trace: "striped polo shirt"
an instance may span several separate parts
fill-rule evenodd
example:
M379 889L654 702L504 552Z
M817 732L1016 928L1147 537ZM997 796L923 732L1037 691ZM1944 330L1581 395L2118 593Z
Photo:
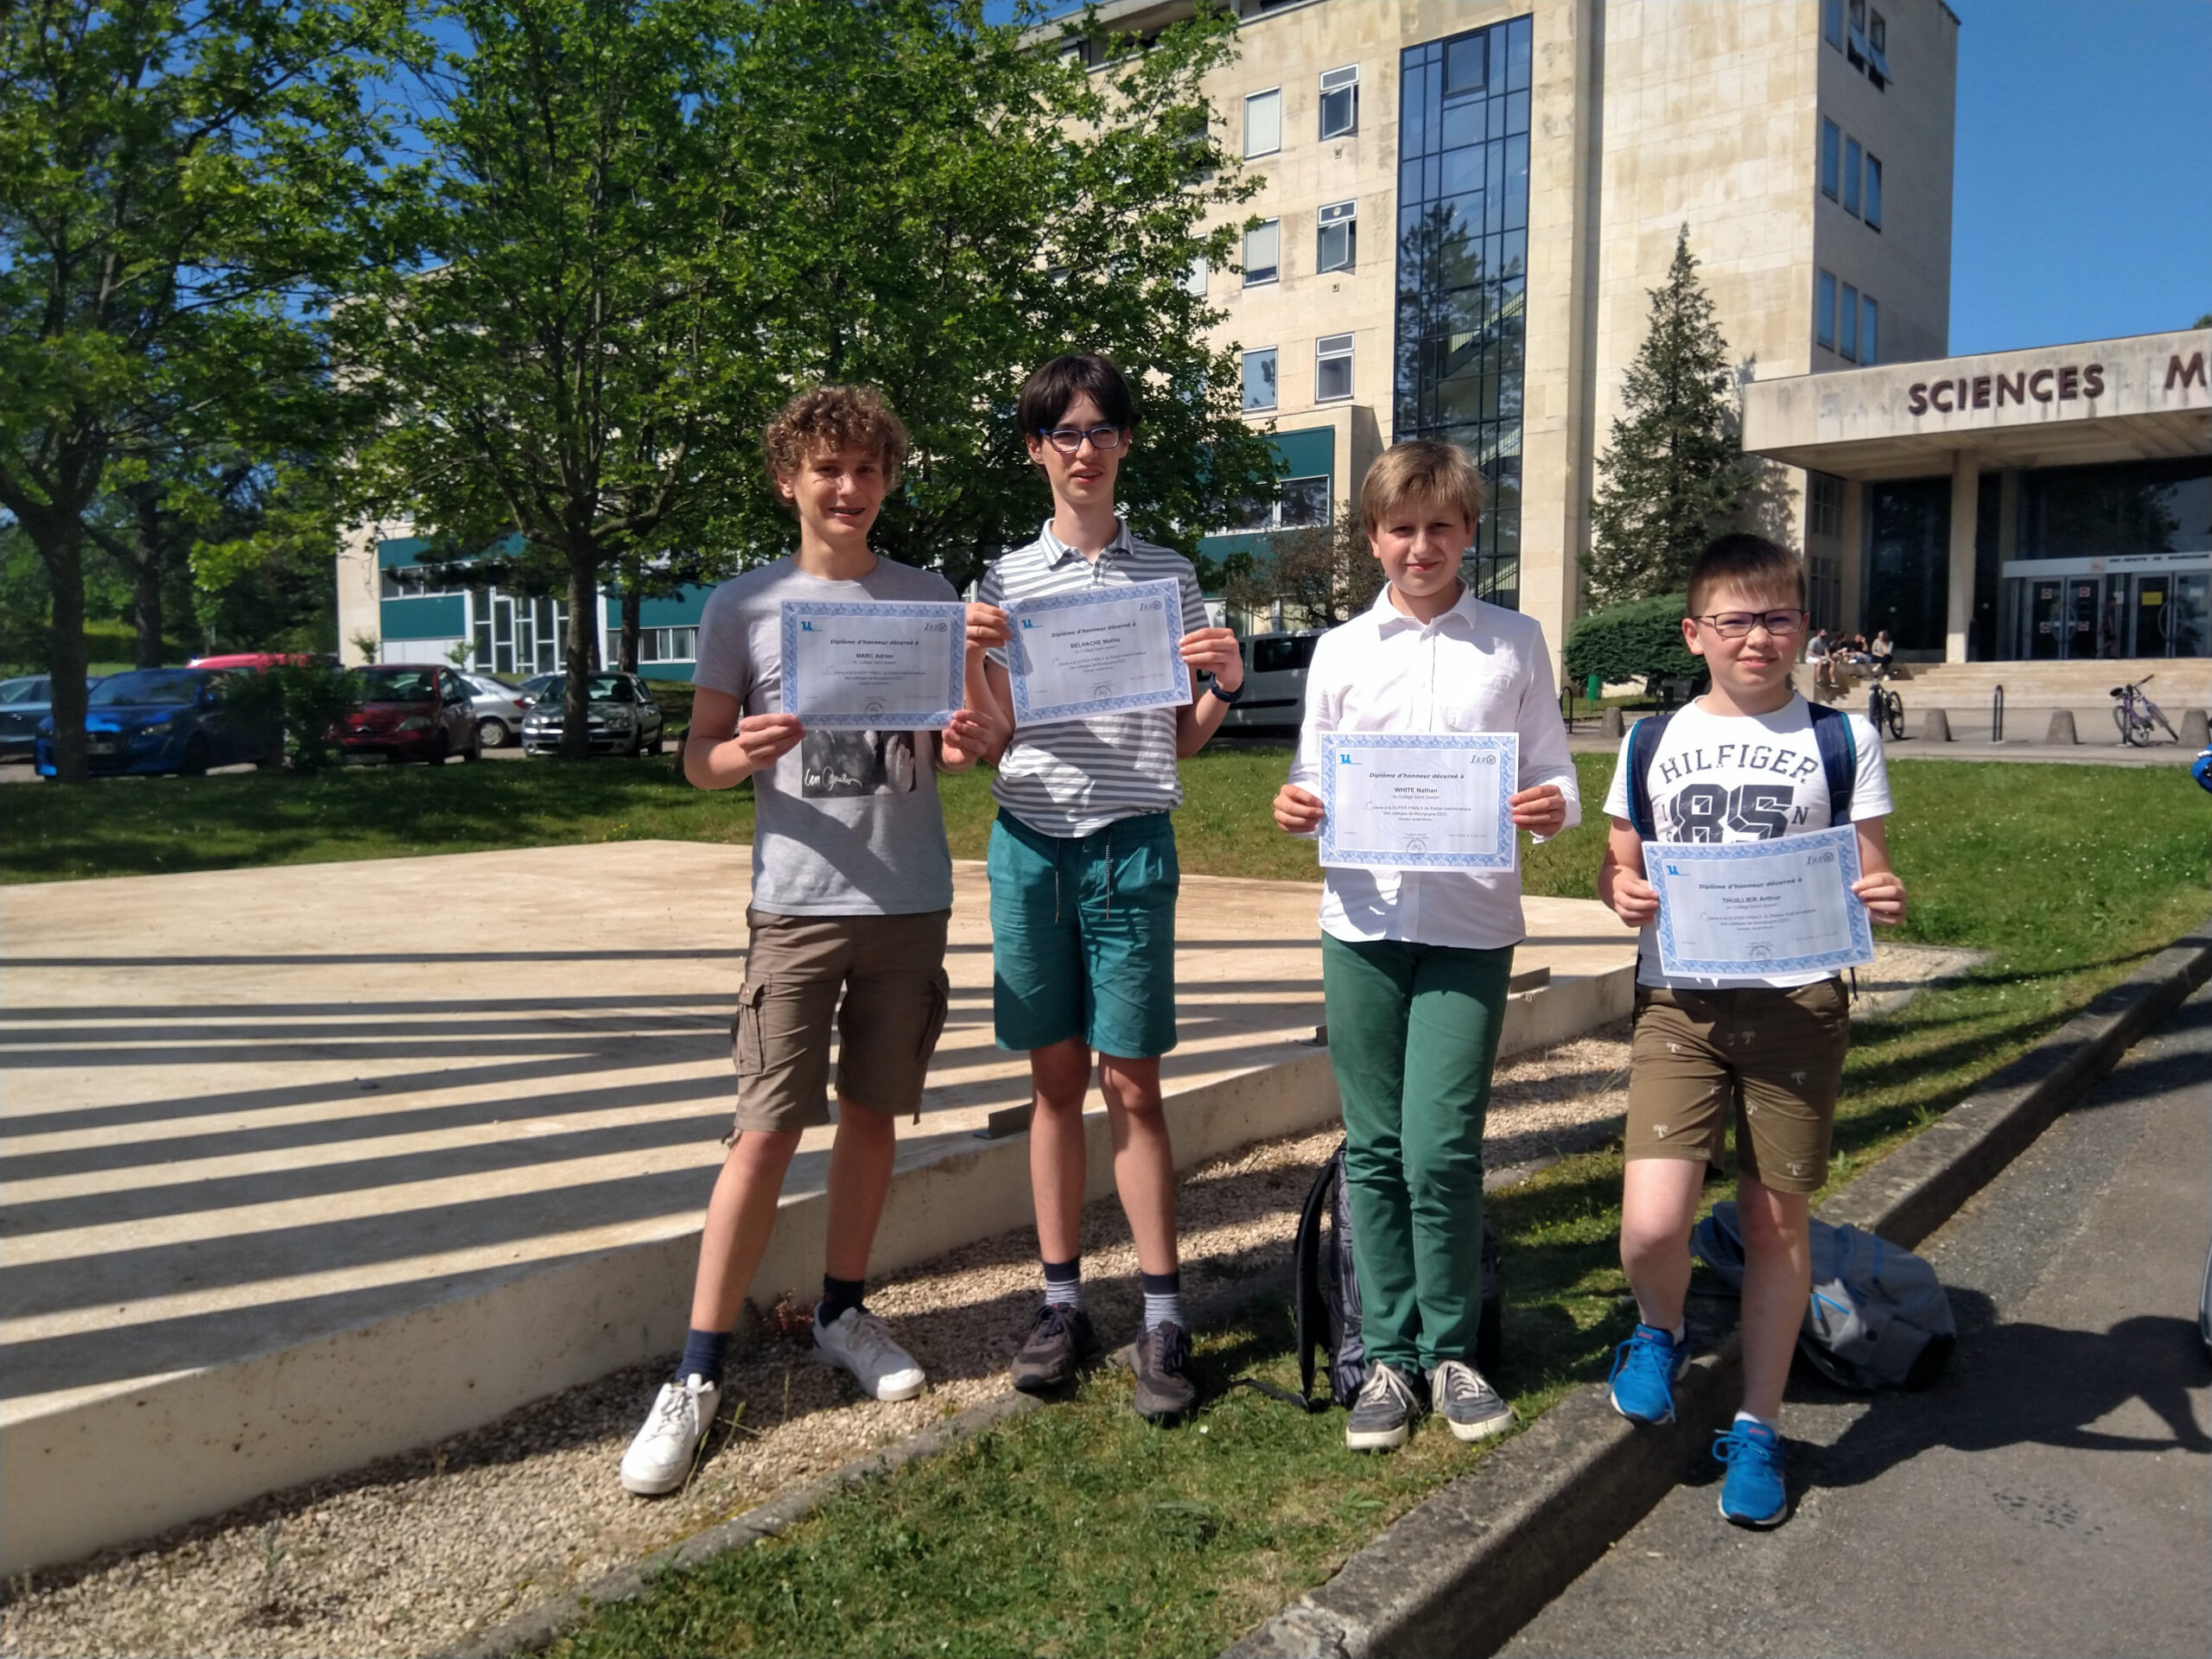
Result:
M1173 810L1182 803L1175 747L1176 709L1153 708L1020 729L1002 758L993 787L1001 808L1041 833L1062 838L1084 837L1126 817ZM1035 542L1001 556L984 575L977 591L978 601L994 606L1095 588L1171 579L1179 582L1185 633L1209 626L1201 593L1191 563L1171 550L1135 539L1122 522L1113 540L1093 562L1057 538L1048 520ZM990 659L1005 666L1005 652L991 651Z

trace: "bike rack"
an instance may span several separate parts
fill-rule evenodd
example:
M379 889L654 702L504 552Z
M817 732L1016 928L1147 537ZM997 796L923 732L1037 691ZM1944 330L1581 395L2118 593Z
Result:
M2004 729L2005 694L2004 686L2000 683L1994 687L1991 718L1991 742L2000 743L2004 741Z

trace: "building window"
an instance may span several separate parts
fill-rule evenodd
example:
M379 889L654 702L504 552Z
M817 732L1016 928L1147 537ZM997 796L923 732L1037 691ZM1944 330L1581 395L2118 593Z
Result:
M465 591L464 588L454 580L450 567L393 567L383 570L380 596L386 599L454 596Z
M1834 539L1841 538L1845 481L1838 476L1808 469L1807 475L1806 504L1806 530L1808 536Z
M1432 438L1457 444L1472 457L1487 479L1490 498L1463 569L1478 598L1517 607L1533 22L1523 16L1403 49L1400 60L1398 223L1392 423L1395 439Z
M1842 146L1841 131L1834 122L1823 118L1821 124L1820 164L1820 183L1822 193L1833 200L1840 199Z
M1319 116L1319 137L1324 141L1355 134L1357 128L1358 67L1355 65L1325 72L1320 78Z
M1346 334L1319 338L1316 342L1315 399L1318 403L1351 397L1353 388L1353 335Z
M1210 264L1203 254L1193 259L1185 276L1185 286L1187 293L1202 299L1207 296L1210 275Z
M1847 283L1842 284L1839 321L1840 334L1836 348L1840 355L1851 361L1858 361L1858 346L1859 296L1854 286Z
M1844 0L1821 0L1821 24L1823 39L1827 43L1840 51L1844 46L1843 29Z
M1276 528L1295 528L1325 525L1331 522L1331 479L1326 475L1285 479L1279 485L1276 505Z
M1856 216L1860 213L1863 149L1856 138L1846 138L1844 156L1841 204L1845 211Z
M1834 350L1837 345L1836 313L1837 305L1836 280L1831 273L1823 270L1817 274L1816 340L1820 346Z
M1244 353L1243 359L1243 408L1248 411L1274 409L1278 404L1277 382L1277 353L1274 348Z
M1882 163L1869 152L1865 158L1864 222L1871 228L1878 231L1882 224Z
M1246 287L1277 282L1280 264L1280 219L1269 219L1247 231L1244 240L1243 258L1243 283Z
M1318 213L1317 271L1351 270L1356 264L1357 217L1356 203L1349 201L1323 206Z
M1280 88L1247 97L1245 104L1244 157L1250 158L1278 153L1281 147L1281 103Z
M639 664L690 662L696 659L697 630L696 626L641 628L639 638Z
M1874 365L1878 361L1878 308L1876 301L1872 296L1862 296L1862 319L1859 343L1859 360L1861 365Z

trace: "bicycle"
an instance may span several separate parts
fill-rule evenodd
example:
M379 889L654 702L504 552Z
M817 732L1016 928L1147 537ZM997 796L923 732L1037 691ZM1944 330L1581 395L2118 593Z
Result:
M1877 681L1870 688L1867 709L1867 720L1879 735L1885 728L1892 739L1902 741L1904 735L1904 709L1902 696Z
M2153 727L2163 728L2170 740L2179 742L2179 735L2157 704L2140 688L2156 675L2145 675L2141 681L2111 689L2107 695L2118 700L2112 712L2123 744L2145 747L2154 741Z

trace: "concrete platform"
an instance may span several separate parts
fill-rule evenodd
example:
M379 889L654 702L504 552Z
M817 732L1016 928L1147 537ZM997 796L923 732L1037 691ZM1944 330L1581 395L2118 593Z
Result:
M741 974L747 850L685 842L631 843L11 887L0 895L7 955L0 1028L9 1078L0 1112L0 1571L55 1562L488 1421L518 1404L680 1345L700 1217L729 1122L728 1020ZM1336 1091L1313 1033L1321 1014L1313 886L1185 878L1180 920L1181 1045L1165 1065L1179 1158L1187 1163L1334 1116ZM960 865L950 963L954 1005L917 1127L903 1126L899 1172L875 1255L886 1273L1029 1220L1026 1136L978 1138L991 1113L1027 1101L1026 1063L992 1046L985 875ZM1627 1012L1634 940L1595 903L1533 899L1518 969L1550 968L1550 984L1514 998L1508 1052L1554 1041ZM827 1129L800 1154L756 1296L812 1287L820 1273ZM1110 1187L1103 1111L1092 1113L1093 1195Z

